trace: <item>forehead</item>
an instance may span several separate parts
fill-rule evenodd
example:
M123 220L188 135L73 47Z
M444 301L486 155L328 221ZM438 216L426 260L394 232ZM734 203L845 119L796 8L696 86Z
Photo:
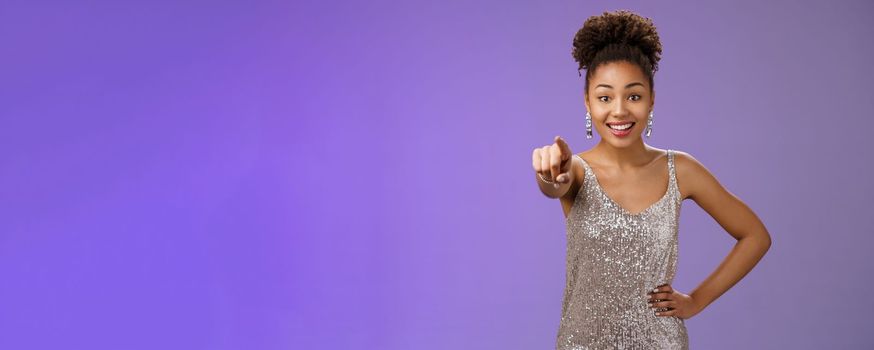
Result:
M622 87L629 83L637 81L647 85L647 79L641 68L636 65L626 61L616 61L603 64L597 67L594 73L590 78L590 85L594 87L600 83L604 83L616 87Z

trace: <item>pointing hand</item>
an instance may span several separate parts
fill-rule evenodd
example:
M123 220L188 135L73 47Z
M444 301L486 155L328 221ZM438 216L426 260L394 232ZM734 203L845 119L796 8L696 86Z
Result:
M573 153L567 143L559 136L555 136L553 144L535 149L533 153L533 167L536 173L540 174L544 178L550 181L556 182L556 187L571 181L571 157Z

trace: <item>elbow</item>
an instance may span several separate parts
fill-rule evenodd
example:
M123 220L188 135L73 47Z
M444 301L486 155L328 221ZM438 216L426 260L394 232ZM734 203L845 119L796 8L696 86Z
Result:
M737 241L739 242L743 241L756 247L761 253L762 256L769 250L772 244L772 240L770 235L767 230L763 229L760 231L743 236Z
M772 240L770 235L767 230L762 230L760 235L756 235L757 239L760 243L762 254L763 255L769 251L772 244Z

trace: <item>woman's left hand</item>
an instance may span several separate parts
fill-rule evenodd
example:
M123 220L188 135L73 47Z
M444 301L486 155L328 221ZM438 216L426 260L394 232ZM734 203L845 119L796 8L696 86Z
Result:
M689 295L674 290L668 283L657 287L647 293L649 296L648 302L650 307L654 310L656 316L674 316L683 319L688 319L700 312L701 309L697 302ZM667 307L667 311L658 311L659 307L663 310Z

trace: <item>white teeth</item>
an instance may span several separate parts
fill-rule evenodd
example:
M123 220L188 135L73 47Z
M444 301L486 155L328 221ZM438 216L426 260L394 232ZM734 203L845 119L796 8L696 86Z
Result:
M611 129L618 130L625 130L631 127L633 123L626 123L628 124L618 125L614 125L616 124L610 125L607 126L611 128Z

